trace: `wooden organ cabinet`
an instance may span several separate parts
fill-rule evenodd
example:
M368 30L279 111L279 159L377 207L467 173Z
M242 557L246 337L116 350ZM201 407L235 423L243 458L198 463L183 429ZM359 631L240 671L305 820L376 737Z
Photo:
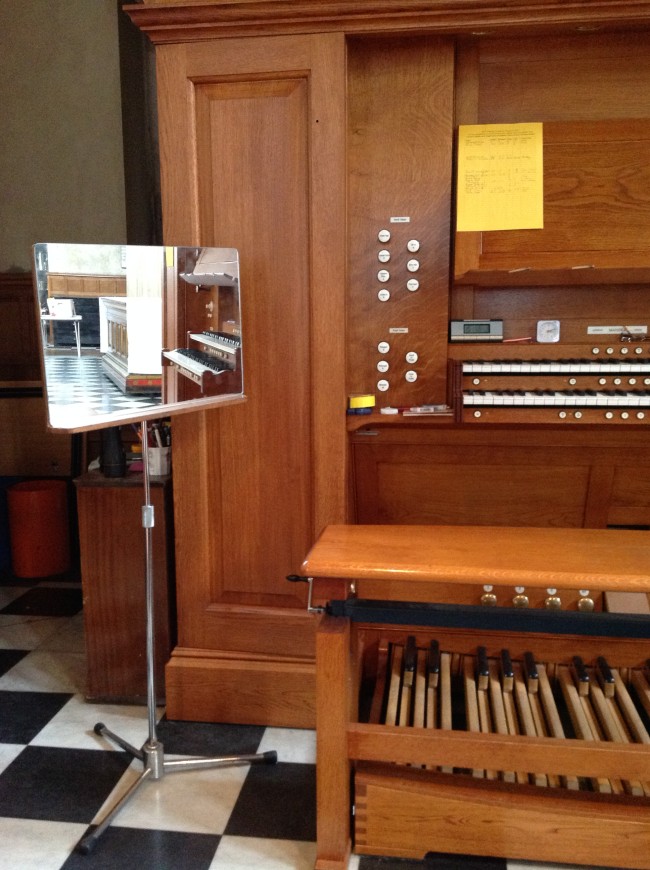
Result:
M178 600L178 642L166 672L168 714L172 717L313 727L315 719L314 618L305 611L305 590L286 583L321 530L333 522L585 527L650 526L647 384L650 341L621 341L621 328L650 326L650 139L650 3L443 2L230 0L147 0L126 10L155 43L165 244L232 245L240 253L246 404L179 417L174 423L174 486ZM545 227L541 231L454 233L455 146L457 125L541 121L545 131ZM502 319L505 342L449 343L451 319ZM374 394L377 408L368 416L345 414L349 394ZM535 330L542 319L561 322L558 343L537 343ZM383 414L380 407L408 408L446 404L448 411L429 415ZM559 398L557 407L538 407L518 397L527 395ZM520 370L479 367L499 361L524 362ZM479 405L486 393L504 398L503 407ZM570 359L574 369L545 369Z

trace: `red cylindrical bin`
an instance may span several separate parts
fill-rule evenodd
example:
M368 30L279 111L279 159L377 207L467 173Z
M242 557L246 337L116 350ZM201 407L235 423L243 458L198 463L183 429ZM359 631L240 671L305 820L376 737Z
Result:
M36 480L17 483L7 488L9 526L12 569L15 576L23 578L42 577L61 574L70 568L70 554L67 482L60 480Z

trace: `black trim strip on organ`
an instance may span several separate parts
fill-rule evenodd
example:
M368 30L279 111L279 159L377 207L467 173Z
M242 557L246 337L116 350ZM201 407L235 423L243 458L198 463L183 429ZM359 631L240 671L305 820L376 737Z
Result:
M650 639L650 616L639 614L618 614L595 612L561 611L500 607L357 599L331 600L326 609L330 615L348 618L355 622L505 631L514 631L593 636Z

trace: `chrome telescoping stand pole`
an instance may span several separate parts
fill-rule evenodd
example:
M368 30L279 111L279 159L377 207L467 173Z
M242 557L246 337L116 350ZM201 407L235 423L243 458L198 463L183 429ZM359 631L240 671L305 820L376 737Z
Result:
M116 816L135 794L139 788L147 779L160 780L167 773L226 766L260 763L274 764L277 760L277 751L258 753L208 757L196 756L175 760L166 760L162 743L157 739L156 726L155 649L152 533L154 525L154 509L150 497L150 480L148 458L148 442L146 421L141 421L141 433L143 466L144 500L142 511L142 522L145 533L145 588L148 739L139 750L106 727L103 723L97 723L94 727L95 734L108 738L118 746L143 763L143 769L139 777L103 818L98 825L83 836L76 846L76 851L87 855L93 850L98 840Z

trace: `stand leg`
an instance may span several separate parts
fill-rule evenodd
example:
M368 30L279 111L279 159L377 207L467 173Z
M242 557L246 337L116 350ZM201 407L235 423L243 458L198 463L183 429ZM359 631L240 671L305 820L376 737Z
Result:
M85 855L89 854L95 847L99 839L104 832L110 825L113 819L120 811L131 799L145 780L151 776L151 769L145 768L137 779L128 790L107 814L102 820L100 824L89 833L84 836L78 843L76 847L76 851Z
M96 734L106 737L128 753L143 762L144 768L140 776L95 828L87 833L77 844L76 851L82 854L89 854L114 818L128 802L147 779L156 780L162 779L164 774L191 770L257 763L273 764L278 760L276 751L226 756L204 757L191 757L175 760L165 760L163 746L156 736L155 642L154 631L154 607L152 530L154 526L154 509L150 501L150 486L148 457L147 424L143 421L141 425L143 462L144 502L142 510L142 523L145 533L145 583L146 629L147 701L148 739L139 750L101 723L96 724L94 730Z
M94 728L94 732L99 735L107 737L134 757L144 761L144 754L142 750L138 750L129 743L106 727L103 723L97 723Z
M170 760L164 760L164 769L165 773L169 773L178 772L186 770L210 768L222 766L229 766L256 763L260 763L273 764L277 762L277 751L268 751L263 753L235 755L231 756L209 757L189 757L184 759Z

